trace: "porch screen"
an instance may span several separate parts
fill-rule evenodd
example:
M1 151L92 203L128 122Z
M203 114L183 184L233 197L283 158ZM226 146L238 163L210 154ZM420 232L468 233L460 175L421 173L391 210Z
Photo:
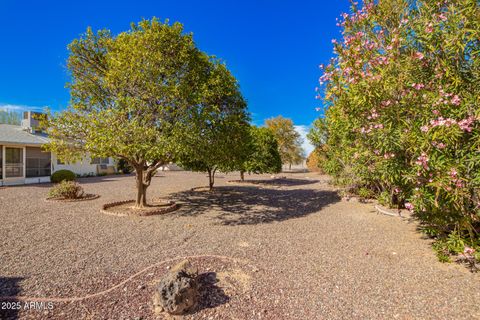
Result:
M16 178L23 177L23 148L7 147L5 149L5 178Z
M51 156L50 152L44 152L38 147L26 147L26 178L35 177L42 177L51 175Z

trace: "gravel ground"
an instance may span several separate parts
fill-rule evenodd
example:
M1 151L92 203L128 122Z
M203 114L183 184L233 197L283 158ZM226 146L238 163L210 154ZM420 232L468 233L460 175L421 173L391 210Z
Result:
M377 214L371 204L342 201L327 183L327 177L311 174L287 174L288 179L272 180L267 176L246 177L262 181L254 183L227 182L239 178L235 175L218 175L216 192L194 191L190 188L206 185L208 180L205 175L185 172L164 172L154 179L147 193L151 197L175 200L183 205L178 211L160 216L144 217L119 217L102 214L99 207L104 203L135 198L134 179L131 175L80 179L85 192L102 195L99 199L74 203L44 202L50 184L2 188L0 192L0 296L23 296L25 300L18 300L22 311L0 310L0 318L41 319L174 319L164 314L156 314L151 305L156 283L168 269L183 257L189 257L200 270L203 284L200 310L182 319L480 319L480 279L459 264L439 264L427 241L416 230L416 225L397 218ZM43 303L53 302L53 309L37 310L43 305L28 305L34 298L46 298ZM74 301L62 301L58 298L82 297L94 294L90 298ZM0 307L13 306L2 300Z

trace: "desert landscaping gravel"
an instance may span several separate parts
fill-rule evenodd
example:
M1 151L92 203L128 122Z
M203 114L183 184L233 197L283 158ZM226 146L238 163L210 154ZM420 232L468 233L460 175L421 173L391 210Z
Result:
M23 319L480 319L480 277L461 265L439 263L429 243L416 229L417 225L399 218L378 214L373 205L342 200L328 183L328 177L306 173L286 174L286 179L272 179L267 175L245 177L262 181L255 183L234 183L238 175L219 175L216 180L217 187L214 192L190 189L206 185L208 180L204 174L185 172L161 172L153 180L148 192L149 197L175 201L181 204L180 210L163 215L144 217L120 217L103 214L100 209L104 203L135 198L134 176L113 176L79 179L86 192L101 195L97 200L63 203L45 201L50 184L0 188L0 297L15 296L20 298L0 301L4 305L18 301L22 310L0 310L0 318ZM157 283L169 268L186 256L201 272L202 293L199 310L186 316L174 318L153 310L152 298ZM27 310L34 298L52 302L51 309L39 310L44 305L38 304Z

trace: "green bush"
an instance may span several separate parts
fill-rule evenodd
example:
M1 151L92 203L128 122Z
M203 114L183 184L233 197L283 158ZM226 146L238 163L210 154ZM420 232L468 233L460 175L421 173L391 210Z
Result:
M59 183L53 186L49 191L48 196L52 198L71 199L76 199L81 198L84 194L83 188L77 183L73 181L68 181L64 180Z
M72 171L68 170L61 170L54 172L51 176L51 182L55 183L59 183L63 181L74 181L76 177L76 176Z

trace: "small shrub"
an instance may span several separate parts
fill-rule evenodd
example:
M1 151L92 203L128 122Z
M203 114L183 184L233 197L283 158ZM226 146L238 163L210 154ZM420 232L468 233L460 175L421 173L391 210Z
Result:
M65 180L57 184L50 189L48 195L49 197L54 198L73 199L77 199L83 197L84 193L83 188L77 183L73 181L67 181Z
M380 204L386 207L392 207L391 195L388 191L384 191L379 194L377 199Z
M374 197L375 195L373 191L367 188L363 187L360 187L357 192L358 196L364 199L370 199Z
M54 172L51 176L51 182L55 183L59 183L63 181L74 181L76 177L76 176L72 171L68 170L61 170Z

